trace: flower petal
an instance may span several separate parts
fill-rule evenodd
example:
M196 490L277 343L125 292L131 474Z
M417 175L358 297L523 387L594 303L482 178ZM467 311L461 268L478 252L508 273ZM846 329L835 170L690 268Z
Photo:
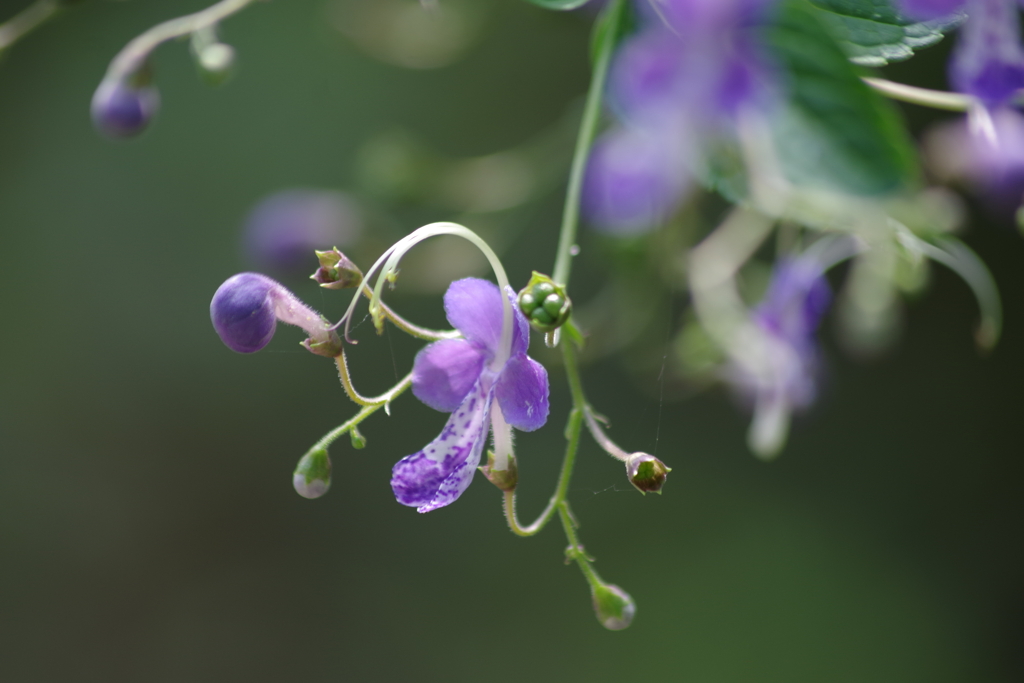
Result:
M496 352L500 338L503 319L503 308L498 288L494 283L476 278L465 278L451 283L445 294L444 301L446 315L450 323L468 339L480 344L493 356ZM528 323L517 306L513 305L515 320L513 333L512 356L526 351L529 339ZM509 290L509 297L515 302L515 294Z
M414 395L425 404L439 411L451 412L458 408L479 378L483 367L485 353L479 346L466 340L443 340L426 346L416 356L413 369L412 390Z
M479 463L489 427L489 412L494 390L482 381L476 383L457 410L453 412L441 434L421 451L405 457L394 466L391 484L397 500L404 505L416 507L418 512L423 513L445 506L457 499L468 486Z
M495 385L495 395L505 419L509 424L523 431L533 431L544 425L549 414L549 389L547 373L544 367L524 354L513 357L509 360Z

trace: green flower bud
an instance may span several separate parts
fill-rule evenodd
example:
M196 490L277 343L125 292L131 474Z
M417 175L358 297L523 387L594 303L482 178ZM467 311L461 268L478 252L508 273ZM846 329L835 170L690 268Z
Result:
M315 499L325 494L331 485L331 462L326 449L314 449L304 455L300 460L294 472L293 479L293 486L298 494L309 499Z
M530 280L525 288L518 294L518 302L520 309L530 322L532 327L536 330L543 333L549 333L557 329L567 321L571 314L571 302L566 293L564 288L553 282L550 277L534 271Z
M359 432L357 428L353 427L350 432L351 441L353 448L357 449L361 449L365 447L367 443L365 437Z
M335 247L330 251L314 251L321 266L309 277L319 283L322 287L333 290L357 287L362 283L363 275L360 269L347 257Z
M488 461L487 465L478 467L479 471L493 484L501 490L507 492L515 489L518 481L518 471L516 461L514 455L509 454L507 464L507 468L502 470L494 470L495 456L493 452L488 449Z
M610 630L621 630L627 628L632 621L636 610L635 603L629 594L614 584L601 584L592 588L593 605L599 622L606 628Z
M235 60L235 50L231 46L217 42L204 46L195 56L197 67L201 78L209 85L218 86L226 82L233 75Z
M671 469L654 456L644 453L637 452L630 455L626 463L627 476L632 484L642 493L653 492L660 494L663 485Z

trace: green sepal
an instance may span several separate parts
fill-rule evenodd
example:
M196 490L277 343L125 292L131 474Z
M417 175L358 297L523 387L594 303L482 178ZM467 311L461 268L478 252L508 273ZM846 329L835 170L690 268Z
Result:
M489 481L502 491L507 492L515 490L518 482L518 470L516 460L513 454L508 454L508 465L507 469L501 470L493 470L495 459L493 451L488 450L488 458L487 465L479 466L478 469Z

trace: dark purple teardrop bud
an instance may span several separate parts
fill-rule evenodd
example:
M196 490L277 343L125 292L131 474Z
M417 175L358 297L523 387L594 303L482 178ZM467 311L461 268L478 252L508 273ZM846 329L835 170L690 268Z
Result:
M159 108L159 93L155 86L148 85L139 87L134 87L122 81L114 80L103 80L97 89L91 102L91 114L94 125L98 131L111 138L130 138L138 135L146 128Z
M276 327L276 317L270 293L278 284L269 278L255 273L241 273L228 279L218 288L211 302L210 310L213 326L226 346L239 353L253 353L265 347L273 337Z

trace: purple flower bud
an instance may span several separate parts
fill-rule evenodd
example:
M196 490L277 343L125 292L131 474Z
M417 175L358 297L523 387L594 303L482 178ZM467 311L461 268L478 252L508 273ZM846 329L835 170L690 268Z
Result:
M262 199L251 211L244 226L243 239L248 256L258 267L287 272L304 271L310 265L314 250L328 250L332 247L344 248L355 243L361 235L363 224L356 202L343 193L329 190L305 189L292 189L278 192Z
M950 62L950 82L956 90L975 96L988 106L994 107L1009 101L1020 88L1024 87L1024 50L1020 42L1017 0L967 0L968 19L961 30L953 57Z
M226 280L215 293L210 307L211 319L215 329L226 346L239 353L253 353L267 346L275 331L277 320L300 327L311 336L303 344L316 354L332 357L341 352L340 340L322 317L299 300L287 289L272 279L258 273L241 273Z
M129 138L140 134L148 125L159 108L160 99L158 89L150 85L135 87L119 80L103 80L97 89L91 102L91 114L94 125L98 131L111 138Z

